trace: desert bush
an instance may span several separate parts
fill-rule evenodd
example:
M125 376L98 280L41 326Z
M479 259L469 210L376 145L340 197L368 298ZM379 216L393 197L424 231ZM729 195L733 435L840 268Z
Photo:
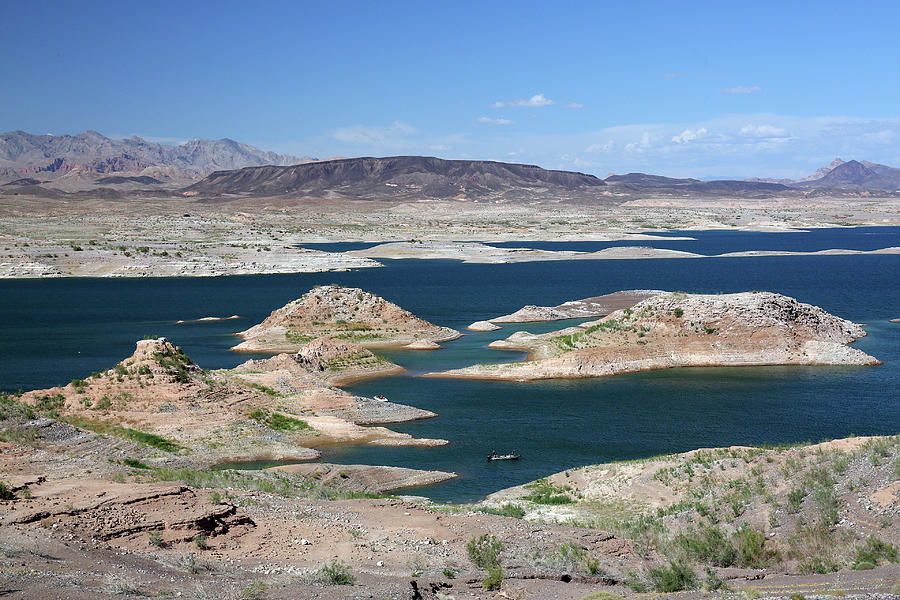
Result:
M873 568L881 563L888 562L893 563L900 562L900 552L897 547L892 544L883 541L874 535L870 535L864 546L858 548L854 562L851 568L855 570L863 570Z
M777 552L770 550L765 547L765 534L761 531L751 528L749 525L745 524L733 534L732 539L737 555L737 564L742 567L751 568L763 568L778 558Z
M466 548L467 554L471 561L479 568L486 569L492 566L498 566L500 563L500 555L503 549L503 543L494 536L489 534L483 534L477 537L473 537L467 544Z
M661 565L657 567L652 567L645 570L645 574L648 580L655 591L663 593L670 593L695 588L697 581L697 575L691 568L681 561L670 561L669 565Z
M338 561L333 561L330 563L322 566L318 573L324 584L329 585L352 585L355 581L355 577L351 574L349 566L342 562Z
M491 565L486 570L487 575L481 584L485 590L494 590L499 589L502 583L504 573L502 567L499 565Z

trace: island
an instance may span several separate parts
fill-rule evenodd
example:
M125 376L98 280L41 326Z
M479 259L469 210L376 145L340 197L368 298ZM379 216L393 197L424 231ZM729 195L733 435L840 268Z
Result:
M484 364L423 375L434 377L527 381L543 379L596 377L676 367L700 366L823 365L879 365L881 361L847 344L866 335L861 326L830 314L822 309L776 293L758 292L712 295L667 292L658 294L597 320L539 335L521 332L489 344L493 348L529 351L526 361L501 364Z
M432 342L436 344L458 338L461 334L455 330L433 324L376 295L358 288L349 288L336 285L327 285L314 288L301 297L274 311L263 322L237 334L244 340L231 350L247 352L296 352L313 339L325 336L351 341L366 347L393 346L405 346L419 342Z

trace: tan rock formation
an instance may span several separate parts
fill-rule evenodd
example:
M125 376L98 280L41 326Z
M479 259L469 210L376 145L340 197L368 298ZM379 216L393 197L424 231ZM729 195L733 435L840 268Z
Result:
M315 288L296 300L274 311L261 323L238 334L245 340L232 349L238 351L295 352L308 342L318 337L328 336L356 342L364 346L401 346L420 340L439 342L455 339L460 335L456 330L432 324L380 297L360 289L330 285Z

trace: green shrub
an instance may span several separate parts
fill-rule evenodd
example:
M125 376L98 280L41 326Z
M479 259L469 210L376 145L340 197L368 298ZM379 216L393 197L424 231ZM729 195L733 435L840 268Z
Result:
M737 554L737 562L739 566L747 568L761 568L766 566L772 562L777 558L777 553L771 550L766 549L765 544L765 534L761 531L751 528L749 525L745 524L733 534L732 538Z
M716 527L708 526L698 531L682 533L674 537L674 544L683 551L688 559L702 561L716 566L727 567L734 565L737 558L737 552L722 531Z
M500 563L500 555L503 549L503 543L494 536L489 534L483 534L477 537L473 537L467 544L466 548L468 557L479 568L486 569L492 566L498 566Z
M208 549L208 537L203 534L197 534L193 540L197 548L201 550L205 550Z
M140 469L144 469L148 470L152 468L138 459L127 458L123 460L123 464L130 467Z
M695 588L697 581L697 575L690 567L680 561L670 561L669 566L663 565L647 569L645 572L648 580L655 591L663 593L670 593Z
M351 574L349 566L339 561L334 561L321 567L318 574L326 585L352 585L355 581L355 577Z
M57 393L52 395L43 395L37 398L37 400L34 406L35 410L42 412L54 412L63 407L65 403L65 397L61 394Z
M502 567L499 565L493 565L486 568L486 576L482 583L483 588L486 590L497 590L501 586L504 574Z
M813 574L826 574L838 571L841 565L830 559L816 556L806 559L798 564L798 570L802 575Z
M0 500L11 500L15 499L15 495L9 485L5 482L0 481Z
M892 544L883 541L874 535L870 535L866 541L865 545L857 549L855 560L851 568L855 570L862 570L874 568L880 563L887 562L893 563L900 562L900 552L897 547Z

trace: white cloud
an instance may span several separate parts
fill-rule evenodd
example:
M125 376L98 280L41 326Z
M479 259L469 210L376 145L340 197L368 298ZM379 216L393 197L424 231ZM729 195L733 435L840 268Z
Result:
M576 102L569 102L565 107L565 108L570 109L579 109L584 107L584 105Z
M785 129L764 124L765 125L750 125L748 124L741 129L739 133L743 136L761 138L784 138L789 137L788 133Z
M705 127L701 127L695 130L687 129L683 130L680 134L672 137L670 141L680 144L686 144L693 141L707 136L708 131Z
M352 126L337 129L333 135L334 139L344 142L363 145L387 147L403 146L409 143L408 137L416 133L416 129L409 125L396 120L392 125L386 127Z
M598 143L589 145L585 149L586 152L598 152L602 151L607 153L611 151L614 145L614 141L610 139L610 140L603 144Z
M740 95L756 93L762 91L762 88L758 86L735 86L727 88L721 89L720 88L719 92L725 94L736 95Z
M429 149L435 151L444 151L449 150L452 148L448 145L442 144L434 144L429 146Z
M495 119L487 117L480 117L476 120L480 123L486 124L501 125L509 125L514 123L514 121L507 119L503 118L499 118Z
M495 102L491 108L514 107L542 107L552 105L556 102L545 97L543 93L539 93L527 99L519 99L503 102Z

